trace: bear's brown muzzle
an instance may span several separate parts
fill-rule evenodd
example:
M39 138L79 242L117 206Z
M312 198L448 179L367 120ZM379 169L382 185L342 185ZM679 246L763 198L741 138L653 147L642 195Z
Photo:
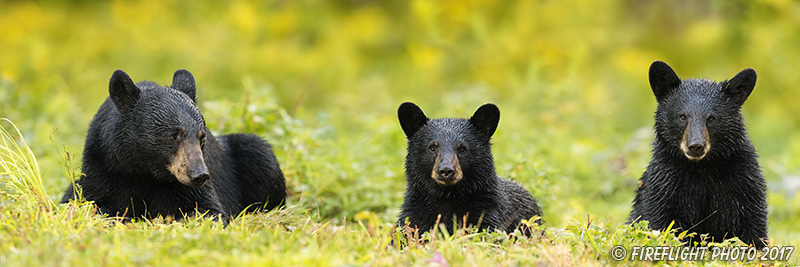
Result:
M187 142L183 142L179 148L171 163L167 167L170 172L176 177L178 181L187 186L196 187L202 186L210 177L208 169L204 161L203 153L198 142L191 143Z
M457 183L463 178L463 174L458 157L455 153L441 152L437 154L437 155L432 171L432 178L438 183L442 185L452 185Z

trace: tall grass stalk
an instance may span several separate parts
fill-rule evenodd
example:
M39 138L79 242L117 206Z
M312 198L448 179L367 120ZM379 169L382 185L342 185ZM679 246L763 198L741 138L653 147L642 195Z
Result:
M43 208L48 211L52 210L55 204L46 193L42 182L40 170L36 157L25 141L16 125L8 119L4 118L0 118L0 122L5 122L12 127L8 129L0 123L0 180L2 180L6 188L17 193L9 195L32 206L37 206Z

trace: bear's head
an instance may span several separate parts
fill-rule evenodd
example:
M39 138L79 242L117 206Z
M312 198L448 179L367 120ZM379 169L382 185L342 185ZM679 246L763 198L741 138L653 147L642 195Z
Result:
M422 181L409 181L409 187L417 184L428 187L447 188L464 186L472 188L477 184L486 183L486 179L494 179L495 175L490 140L496 129L499 121L499 110L494 104L486 104L480 107L469 120L456 118L429 119L418 106L407 101L399 107L398 114L399 120L408 140L408 154L406 160L406 171L408 179L422 179Z
M197 187L202 186L210 177L204 158L204 150L206 139L210 134L203 117L196 105L196 89L194 77L186 70L178 70L174 74L172 87L163 87L151 82L146 81L135 84L123 70L117 70L112 75L109 86L109 95L120 117L116 122L113 140L116 143L112 152L124 164L139 171L151 173L158 179L176 181L188 186Z
M671 153L677 156L681 155L694 162L698 162L706 158L724 158L739 147L738 143L746 139L746 132L740 111L741 107L754 88L757 76L754 70L749 68L741 71L730 80L717 83L706 79L697 79L681 80L667 64L657 60L650 66L649 77L651 87L658 103L655 119L655 128L658 140L664 142Z

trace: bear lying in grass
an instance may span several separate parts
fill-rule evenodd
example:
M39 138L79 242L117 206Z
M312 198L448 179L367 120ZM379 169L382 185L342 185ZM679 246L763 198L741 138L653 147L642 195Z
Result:
M283 204L286 194L284 177L269 144L256 135L236 134L214 137L207 127L203 117L196 105L196 89L194 77L186 70L175 71L172 87L162 87L148 80L135 84L125 72L117 69L110 78L109 95L91 122L85 142L82 168L83 176L77 182L85 199L94 202L102 213L129 218L139 217L150 218L160 216L178 218L201 215L227 219L244 211L269 210ZM70 185L61 202L77 198L76 192Z
M658 104L655 119L655 137L652 160L640 180L641 184L637 191L629 221L646 220L652 229L664 230L674 221L674 228L699 234L708 234L710 241L720 242L727 238L737 237L745 243L759 247L765 246L768 238L767 229L767 209L765 181L761 174L755 150L747 136L740 109L754 88L757 74L751 69L745 69L730 80L717 83L706 79L680 80L673 70L664 62L656 61L650 66L650 83ZM691 246L700 240L700 235L687 240Z
M497 127L499 119L499 110L494 104L486 104L479 108L469 120L453 118L428 119L418 106L408 102L402 104L398 111L399 121L408 139L408 154L405 161L407 184L407 189L398 224L411 227L423 232L429 231L438 222L444 224L448 231L453 229L454 224L460 226L474 226L491 231L498 229L511 233L520 226L523 219L527 220L542 214L535 199L518 183L498 177L495 172L490 140ZM538 218L536 223L542 222Z

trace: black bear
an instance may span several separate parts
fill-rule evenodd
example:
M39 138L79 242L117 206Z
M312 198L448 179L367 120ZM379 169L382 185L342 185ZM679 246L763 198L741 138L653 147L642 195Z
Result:
M657 61L650 66L649 80L658 104L655 116L655 136L652 160L640 180L629 221L647 220L650 228L664 230L674 221L674 228L698 234L687 240L689 245L695 245L700 239L700 234L708 234L710 241L720 242L727 238L737 237L745 243L762 247L768 242L766 188L765 181L761 174L755 150L747 136L740 109L754 88L757 74L751 69L745 69L729 80L717 83L706 79L681 80L665 62Z
M466 226L474 226L491 231L497 229L512 232L521 225L521 220L541 215L541 211L535 199L518 183L498 177L495 170L490 141L497 127L499 119L499 110L494 104L486 104L480 107L469 120L456 118L428 119L417 105L407 102L399 107L398 114L399 120L408 140L408 152L405 163L407 187L398 225L405 225L407 219L410 227L426 232L436 225L438 219L449 230L453 229L454 221L461 227L466 216Z
M227 219L244 211L269 210L283 204L286 196L284 176L269 144L256 135L236 134L214 137L208 128L200 111L196 105L196 89L194 77L187 70L178 70L174 74L172 87L163 87L147 80L135 84L125 72L117 69L110 78L109 95L91 122L85 142L81 179L77 181L86 200L93 201L102 213L129 218L138 217L152 218L158 216L181 218L185 216L204 215ZM61 203L77 197L73 186L69 186Z

